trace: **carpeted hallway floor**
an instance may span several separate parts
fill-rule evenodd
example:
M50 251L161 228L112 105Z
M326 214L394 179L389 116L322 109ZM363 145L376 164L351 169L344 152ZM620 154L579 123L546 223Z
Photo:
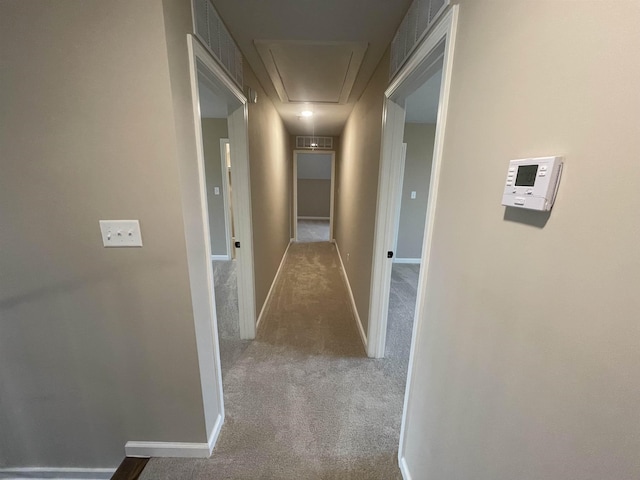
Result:
M194 479L313 479L392 480L401 478L396 460L407 360L411 328L405 325L399 332L408 332L404 347L383 360L367 359L356 328L335 247L329 242L292 244L256 340L243 347L223 376L226 412L225 423L211 459L151 459L140 478L144 480ZM412 311L409 319L392 316L394 321L411 322L413 315ZM396 275L396 282L408 280Z
M297 240L299 243L308 242L322 242L330 240L330 220L297 219Z

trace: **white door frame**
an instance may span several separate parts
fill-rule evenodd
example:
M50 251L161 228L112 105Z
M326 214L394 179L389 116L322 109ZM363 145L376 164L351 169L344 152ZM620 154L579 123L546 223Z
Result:
M296 242L298 238L297 231L298 207L297 188L297 172L298 154L331 154L331 182L330 205L330 224L329 241L334 241L334 206L335 172L335 151L323 150L318 151L302 150L294 150L293 155L293 238Z
M420 86L442 65L442 80L439 100L427 212L416 305L404 402L398 454L399 465L405 479L409 475L405 459L406 415L413 382L415 355L415 341L425 322L425 308L429 269L437 204L438 189L442 164L456 34L459 11L459 5L453 5L441 19L432 31L424 38L385 92L385 103L390 110L394 110L401 103ZM386 335L389 291L392 260L385 257L389 246L393 245L394 209L380 210L380 201L397 202L396 190L403 179L398 177L399 171L393 164L397 163L402 139L396 132L401 127L398 122L404 122L404 114L388 116L383 119L383 146L380 169L381 175L387 172L396 177L379 193L374 252L374 275L372 279L371 312L369 323L369 356L381 358L384 354ZM384 311L372 307L381 308L378 300L384 298Z
M253 283L253 262L250 208L250 197L246 196L249 182L248 161L247 102L242 92L192 35L187 35L192 99L198 182L198 203L201 209L198 222L201 222L203 238L198 240L205 248L205 256L189 255L189 273L192 284L192 302L194 309L194 322L206 428L209 435L208 444L210 454L224 421L224 405L213 275L213 267L211 261L211 248L206 187L204 154L198 80L198 62L202 63L214 77L220 89L219 93L237 109L229 116L229 137L238 169L236 176L239 184L246 184L245 189L236 189L236 201L249 212L242 222L243 260L238 266L238 292L240 308L240 328L243 332L243 323L252 322L253 330L244 326L245 338L252 338L251 333L255 336L255 299ZM201 277L196 273L206 268L207 287L205 295L193 286L193 281L199 282ZM187 231L187 236L193 235Z
M423 40L393 80L385 92L380 169L373 257L368 335L368 356L375 358L384 358L391 275L393 259L387 258L387 251L394 252L396 218L402 185L400 170L405 115L404 101L441 67L443 72L438 111L431 176L422 255L419 286L424 272L428 269L428 259L431 247L432 226L434 221L450 86L455 34L459 6L454 5ZM420 323L416 316L414 326Z
M231 195L234 208L234 216L237 221L234 224L236 241L241 242L241 248L236 249L238 287L239 327L241 339L254 339L256 332L256 320L253 245L250 178L248 144L248 106L246 97L208 52L193 36L189 36L190 65L192 72L192 85L198 161L203 164L204 160L202 143L197 71L197 61L201 62L216 79L220 89L217 93L225 97L233 110L228 117L228 136L230 145L232 178L236 179ZM210 237L205 243L210 251ZM208 214L205 210L206 220L208 224ZM213 284L210 292L213 297ZM204 168L202 172L204 181ZM206 200L206 189L204 194Z
M232 223L233 219L231 213L229 202L229 192L230 188L229 181L229 173L227 169L226 154L226 146L230 143L228 138L221 138L220 141L221 169L223 178L222 181L222 189L225 224L225 236L227 256L229 260L233 259L232 232Z

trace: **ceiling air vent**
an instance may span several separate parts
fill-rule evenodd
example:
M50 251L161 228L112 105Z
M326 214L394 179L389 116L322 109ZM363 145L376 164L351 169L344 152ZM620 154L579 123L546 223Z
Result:
M390 74L390 79L395 76L418 45L424 38L428 32L442 15L450 3L450 0L414 0L411 5L394 38L391 45Z
M296 148L301 149L329 149L329 150L333 148L333 137L303 136L296 136Z
M226 71L234 82L242 89L243 87L243 75L242 54L214 7L210 0L192 0L193 6L193 23L195 34L200 41L209 51L218 62Z

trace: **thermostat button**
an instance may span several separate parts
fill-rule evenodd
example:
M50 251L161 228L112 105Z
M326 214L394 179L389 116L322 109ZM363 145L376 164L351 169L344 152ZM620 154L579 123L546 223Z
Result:
M524 205L525 201L525 198L523 197L516 197L514 201L515 204L518 205Z

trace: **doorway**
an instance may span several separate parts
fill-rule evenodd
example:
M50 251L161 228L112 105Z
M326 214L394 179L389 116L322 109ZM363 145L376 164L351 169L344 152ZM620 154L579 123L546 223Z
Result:
M387 253L395 246L397 222L396 216L401 207L402 177L400 173L402 146L405 135L405 125L410 96L439 76L436 123L434 133L432 160L429 177L424 231L422 241L416 299L411 336L398 457L398 462L404 477L409 478L405 460L405 432L407 408L411 402L415 356L415 341L417 334L425 325L426 284L431 281L428 276L444 143L459 5L453 5L419 44L393 79L385 92L380 169L380 180L377 205L368 336L368 356L379 358L384 356L386 345L390 282L393 264Z
M192 163L186 163L183 190L183 201L189 215L184 218L187 225L185 237L187 251L198 359L208 442L206 446L210 455L224 420L224 406L218 320L215 293L214 267L211 259L213 242L210 221L219 221L224 218L224 206L217 215L214 207L210 213L209 196L222 201L220 191L217 196L215 187L222 187L222 161L220 157L220 138L228 138L234 184L233 195L235 234L242 246L236 253L238 312L238 328L240 339L251 339L255 337L255 304L248 150L247 101L242 92L206 50L191 35L187 35L189 56L194 135L195 157ZM226 122L226 130L211 136L205 134L208 115L216 121L221 130ZM207 163L205 150L216 156L209 166L210 173L218 172L217 185L207 182ZM203 114L209 94L217 109L215 114ZM206 139L213 139L209 148L205 144Z
M400 183L398 189L397 209L394 215L395 229L395 238L390 278L387 317L385 349L384 357L395 361L399 365L402 377L406 377L408 366L418 288L427 213L429 205L429 194L435 136L442 72L441 67L405 100L405 118L402 136L402 146L398 179Z
M293 196L294 242L328 242L333 240L334 181L335 163L335 151L314 151L294 150Z
M238 275L238 263L236 258L233 206L231 184L231 157L228 126L228 108L226 100L215 91L215 87L203 71L199 64L198 85L204 159L204 172L207 196L208 216L215 298L221 369L223 379L248 345L248 341L241 338L240 329Z

